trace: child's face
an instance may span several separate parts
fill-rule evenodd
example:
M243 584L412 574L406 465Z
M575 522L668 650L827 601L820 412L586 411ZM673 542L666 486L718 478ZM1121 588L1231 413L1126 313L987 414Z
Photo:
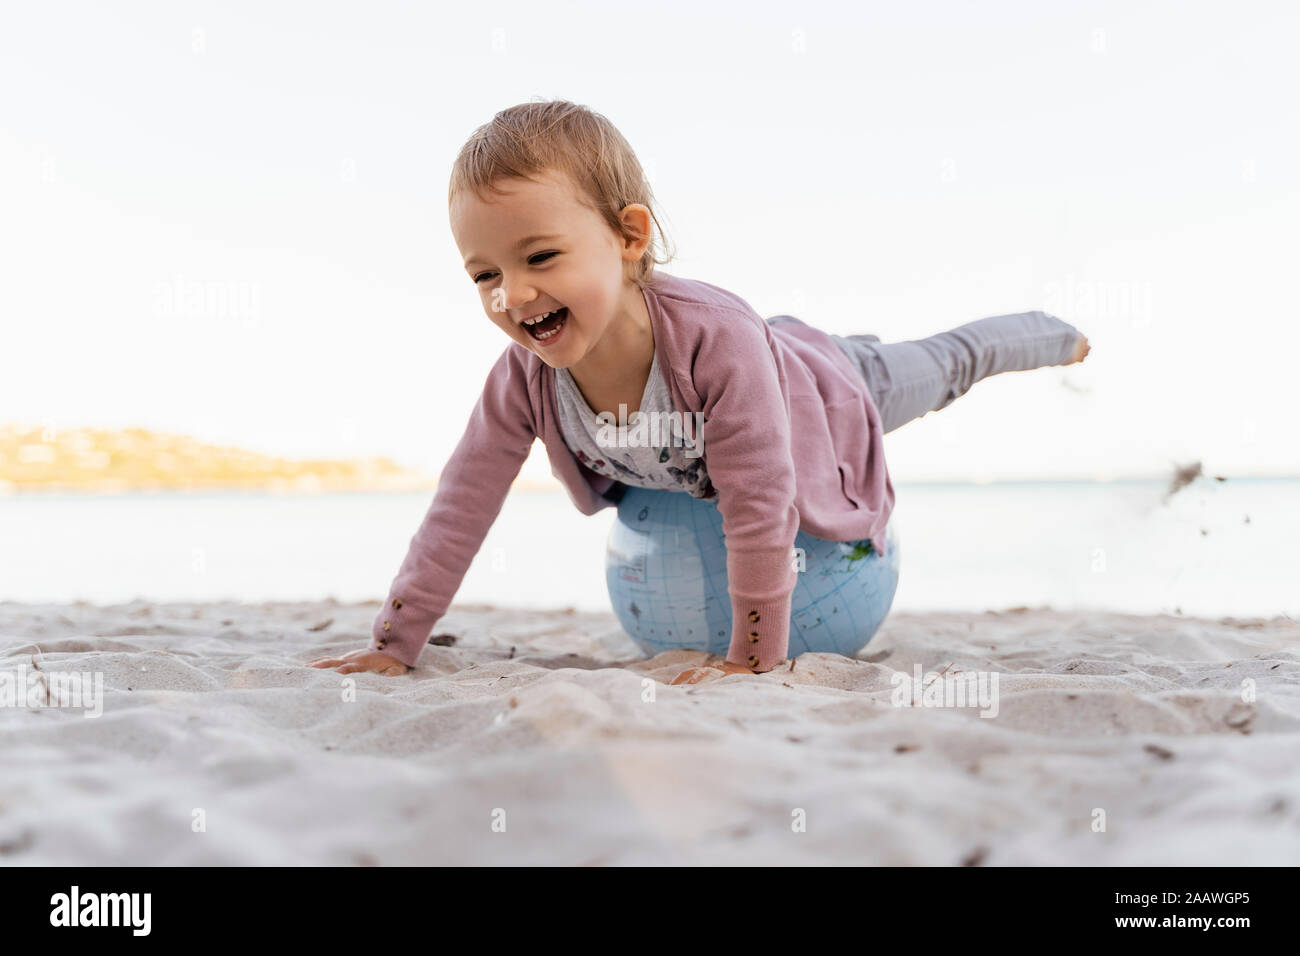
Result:
M457 196L450 209L451 228L470 278L476 282L487 316L513 339L555 368L568 368L580 362L601 339L612 323L626 317L630 294L640 295L639 289L625 276L624 264L639 259L649 240L626 243L596 212L579 201L574 185L562 174L548 172L538 177L542 182L513 180L500 184L507 194L486 203L468 192ZM537 329L531 332L522 320L564 308L558 330L539 338ZM553 327L553 319L541 331Z

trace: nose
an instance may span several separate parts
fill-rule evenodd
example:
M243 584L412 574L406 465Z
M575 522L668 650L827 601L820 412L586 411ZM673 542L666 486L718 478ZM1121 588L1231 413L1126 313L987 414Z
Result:
M537 298L536 290L521 281L507 285L504 281L493 293L493 307L495 311L508 312L520 309Z

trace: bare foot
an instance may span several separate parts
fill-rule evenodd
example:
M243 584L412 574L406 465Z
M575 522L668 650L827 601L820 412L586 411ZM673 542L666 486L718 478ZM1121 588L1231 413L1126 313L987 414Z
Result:
M1079 341L1069 359L1062 365L1070 365L1083 361L1090 351L1090 345L1086 336L1081 334Z

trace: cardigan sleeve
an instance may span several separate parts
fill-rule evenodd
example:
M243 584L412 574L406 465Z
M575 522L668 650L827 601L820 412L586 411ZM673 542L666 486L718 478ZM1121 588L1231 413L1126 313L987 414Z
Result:
M442 617L504 503L510 487L522 467L536 435L527 394L526 369L511 356L511 345L494 364L460 441L440 474L433 501L412 539L384 603L372 626L370 649L382 651L414 667L436 621Z
M733 624L727 660L762 672L784 662L788 648L791 596L796 580L792 551L799 524L795 500L795 467L791 451L789 410L781 385L780 372L761 319L724 311L709 325L697 351L692 370L693 385L703 404L703 453L709 478L717 491L727 553L728 587L732 604Z

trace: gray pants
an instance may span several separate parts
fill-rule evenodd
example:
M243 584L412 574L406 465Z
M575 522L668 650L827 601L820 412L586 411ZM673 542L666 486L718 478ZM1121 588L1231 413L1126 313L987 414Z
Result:
M1069 323L1040 311L983 318L925 338L886 344L874 335L831 336L861 372L878 407L886 433L932 411L942 409L967 392L977 382L993 374L1062 364L1068 360L1081 336L1079 330Z

